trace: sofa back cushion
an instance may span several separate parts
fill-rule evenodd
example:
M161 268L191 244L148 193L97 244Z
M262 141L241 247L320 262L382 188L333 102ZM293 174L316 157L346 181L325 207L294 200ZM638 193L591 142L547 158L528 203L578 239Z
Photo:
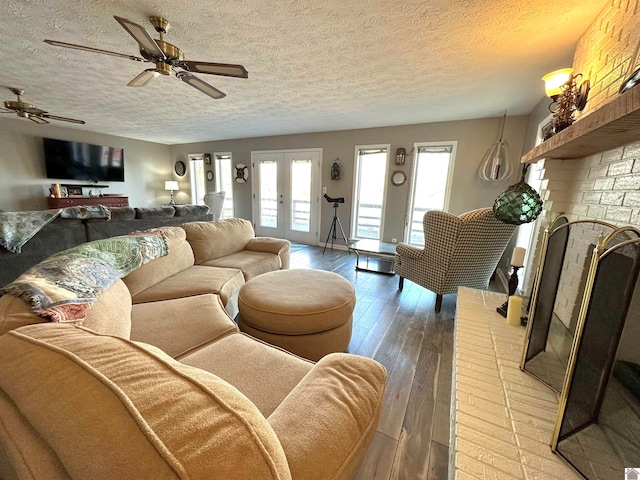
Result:
M179 227L165 227L161 229L165 234L167 241L168 251L168 255L163 257L157 258L139 268L130 274L123 278L132 296L134 296L161 281L173 275L186 269L194 264L194 255L190 245L186 240L186 235L184 230Z
M232 478L290 479L286 457L273 430L254 405L235 388L218 377L196 368L180 364L156 348L117 337L100 335L86 329L65 324L24 326L0 337L0 388L54 453L71 478L227 479Z
M131 311L132 307L131 296L123 281L119 280L101 294L97 301L87 313L82 325L101 333L129 338L131 330ZM0 298L0 335L8 331L27 325L42 323L49 323L49 320L32 313L30 305L19 298L11 295L5 295Z
M183 224L182 227L186 232L187 241L191 244L195 257L195 263L199 265L205 262L238 252L244 249L247 243L255 236L253 228L250 222L244 219L234 218L210 222L192 222Z

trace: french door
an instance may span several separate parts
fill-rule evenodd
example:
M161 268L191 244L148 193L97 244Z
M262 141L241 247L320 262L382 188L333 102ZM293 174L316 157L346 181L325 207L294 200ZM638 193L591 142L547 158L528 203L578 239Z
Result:
M318 244L319 218L319 198L322 149L270 151L252 152L252 188L254 228L257 235L284 238L297 242L312 244Z

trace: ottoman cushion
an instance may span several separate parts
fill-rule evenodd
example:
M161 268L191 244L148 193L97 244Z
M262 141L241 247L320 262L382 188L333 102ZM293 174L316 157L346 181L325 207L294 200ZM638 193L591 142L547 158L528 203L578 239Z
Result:
M245 323L262 331L286 335L302 335L323 332L337 327L350 320L356 301L355 292L352 284L339 275L332 272L304 269L293 269L270 272L251 279L242 288L239 294L238 302L242 318Z

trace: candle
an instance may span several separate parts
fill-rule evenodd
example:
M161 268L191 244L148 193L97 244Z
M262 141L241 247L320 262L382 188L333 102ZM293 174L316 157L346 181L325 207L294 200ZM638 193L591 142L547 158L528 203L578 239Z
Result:
M526 251L525 248L519 247L515 247L513 251L511 261L511 265L517 267L523 267L524 263L524 259Z
M523 302L521 297L517 296L510 296L508 300L507 315L507 324L513 326L521 326L521 320L522 304Z

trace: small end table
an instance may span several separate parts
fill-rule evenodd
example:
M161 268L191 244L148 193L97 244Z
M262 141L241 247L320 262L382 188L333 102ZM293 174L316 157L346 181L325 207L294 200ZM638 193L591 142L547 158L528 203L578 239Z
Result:
M349 246L349 250L356 254L356 271L364 271L389 275L395 275L393 268L394 257L396 253L396 244L382 241L367 239L357 241ZM366 258L366 266L360 266L360 254L364 254ZM374 257L374 261L370 262L370 257Z

